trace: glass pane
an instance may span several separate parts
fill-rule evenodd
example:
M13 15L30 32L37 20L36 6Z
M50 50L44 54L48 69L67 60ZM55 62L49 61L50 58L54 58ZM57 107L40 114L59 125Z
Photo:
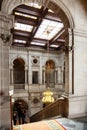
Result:
M14 39L14 43L15 42L26 44L26 41L22 40Z
M36 45L45 46L45 44L43 43L31 42L32 45Z
M17 23L14 24L14 29L17 29L25 31L31 32L33 28L33 26L25 24Z
M63 27L63 23L50 20L44 19L41 24L38 30L37 29L37 33L35 35L36 38L39 38L40 36L40 38L49 40L53 38Z

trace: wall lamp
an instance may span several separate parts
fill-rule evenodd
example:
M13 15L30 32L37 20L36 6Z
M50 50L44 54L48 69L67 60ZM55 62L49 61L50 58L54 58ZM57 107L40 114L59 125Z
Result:
M12 37L8 34L1 34L0 37L4 43L6 43L10 41L10 37Z

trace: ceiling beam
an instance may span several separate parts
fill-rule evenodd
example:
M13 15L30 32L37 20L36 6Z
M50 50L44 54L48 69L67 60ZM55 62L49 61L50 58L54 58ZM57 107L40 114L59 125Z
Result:
M13 35L13 39L22 40L26 41L30 38L28 37L19 35L15 34L17 35Z
M48 11L47 7L44 11L44 7L42 7L42 10L40 18L38 18L38 22L37 26L33 28L32 35L31 36L31 40L28 41L27 46L29 46L29 45L36 33L43 19L46 15Z
M36 20L38 19L34 19L21 16L17 15L15 15L15 20L16 22L25 24L29 25L36 26L38 21Z
M12 45L21 46L26 47L26 44L15 42L13 42Z
M60 35L59 38L62 39L66 39L66 38L68 35L68 29L65 29L65 32Z
M16 11L17 12L25 14L34 16L39 17L40 17L40 9L39 9L25 5L22 5L18 6L18 7L14 9L13 13L14 15Z
M10 31L14 34L12 35L20 35L22 37L23 36L27 37L31 36L31 33L30 32L19 30L13 29Z
M64 34L65 33L65 29L63 28L55 35L57 36L53 36L55 37L48 43L51 44L52 44L56 42L60 36ZM61 37L61 39L62 39L62 38Z
M48 11L48 12L45 17L46 19L58 22L62 22L60 18L59 19L57 15L56 17L56 14Z
M47 43L47 40L38 38L33 38L32 41L35 42L46 43Z

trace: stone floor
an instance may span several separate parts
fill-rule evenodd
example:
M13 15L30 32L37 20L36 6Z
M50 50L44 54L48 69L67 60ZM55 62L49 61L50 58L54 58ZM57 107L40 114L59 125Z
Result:
M66 129L67 130L87 130L87 117L83 117L81 118L69 119L65 118L61 118L57 119L61 125L62 124Z
M80 117L73 119L80 122L87 123L87 116L85 117Z

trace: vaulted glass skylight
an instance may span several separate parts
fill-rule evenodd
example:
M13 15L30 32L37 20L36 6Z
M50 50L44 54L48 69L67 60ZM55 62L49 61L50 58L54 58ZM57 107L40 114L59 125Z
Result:
M24 3L26 4L20 5L14 9L13 13L15 17L14 29L10 30L12 31L14 40L12 45L16 45L20 46L29 47L29 46L34 48L34 47L46 49L47 47L47 43L49 43L49 49L56 50L60 47L58 46L64 45L65 43L65 37L63 37L63 36L65 32L63 23L60 18L60 17L55 14L52 10L39 5L35 0L33 4L33 1L30 1L32 2L27 1Z
M25 24L19 23L15 23L14 25L14 29L18 29L19 30L31 32L33 28L33 26Z
M63 24L59 22L56 22L51 20L43 19L43 20L37 32L36 33L35 38L39 38L40 36L40 38L49 40L53 38L63 27Z

